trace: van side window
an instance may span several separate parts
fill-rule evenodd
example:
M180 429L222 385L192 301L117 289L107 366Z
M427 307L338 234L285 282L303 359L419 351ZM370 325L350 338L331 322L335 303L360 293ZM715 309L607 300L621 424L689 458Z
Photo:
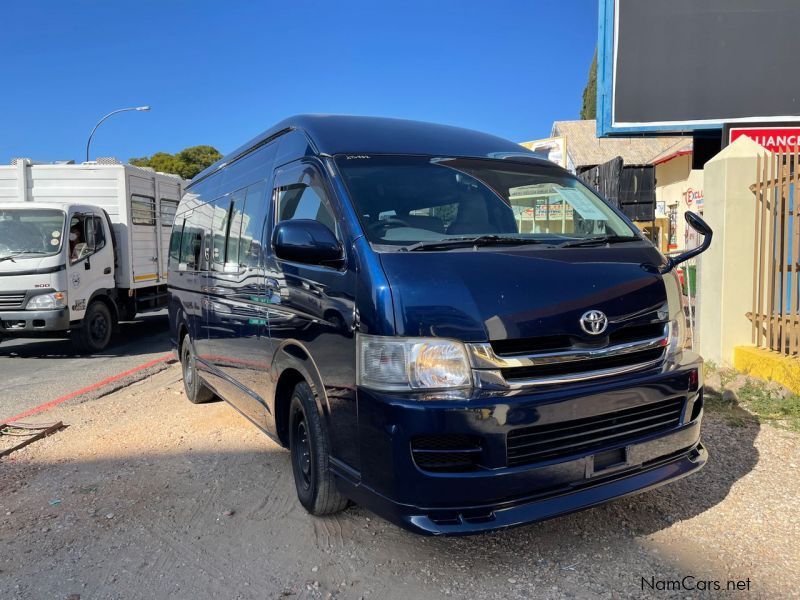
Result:
M210 263L209 266L211 270L218 271L222 271L225 263L225 258L226 242L229 230L232 205L231 196L224 196L214 201L213 205L212 234Z
M269 206L266 197L267 185L265 180L247 187L246 192L246 200L242 224L239 257L240 266L253 268L264 265L264 260L262 246L262 235L267 216Z
M240 190L231 195L231 204L229 214L229 220L228 229L225 246L224 269L227 272L238 272L240 263L239 253L240 249L240 240L242 228L246 194L246 190Z
M101 218L95 215L75 214L70 218L69 233L69 252L70 262L73 264L93 254L103 248L106 242Z
M304 183L298 183L278 188L278 220L309 219L316 220L326 225L332 231L336 231L335 219L328 205L327 199L323 200L325 196L324 190L316 186L310 186Z
M169 254L169 259L170 263L174 262L179 262L180 260L181 239L186 221L186 218L180 218L175 221L170 237Z
M185 217L181 239L179 258L179 270L190 271L196 271L200 269L200 263L202 244L202 229L197 221L201 214L195 210L186 214Z

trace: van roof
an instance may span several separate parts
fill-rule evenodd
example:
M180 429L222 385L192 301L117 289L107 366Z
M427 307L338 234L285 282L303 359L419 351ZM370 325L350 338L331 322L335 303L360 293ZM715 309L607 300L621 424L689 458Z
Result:
M285 119L227 155L195 177L195 182L229 163L254 146L270 138L291 130L299 130L305 133L319 154L365 153L412 154L439 156L501 158L510 155L516 155L534 158L534 153L514 142L492 135L458 127L396 118L315 114L311 115L298 115Z

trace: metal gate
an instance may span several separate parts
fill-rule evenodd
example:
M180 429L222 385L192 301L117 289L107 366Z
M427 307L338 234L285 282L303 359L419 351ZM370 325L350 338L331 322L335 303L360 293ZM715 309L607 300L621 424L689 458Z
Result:
M752 311L746 314L752 324L752 342L757 346L787 355L797 355L800 350L800 292L797 275L800 271L800 213L797 209L799 149L795 147L793 151L771 153L757 159L756 183L750 186L755 195L754 221L755 239L753 266L753 282Z

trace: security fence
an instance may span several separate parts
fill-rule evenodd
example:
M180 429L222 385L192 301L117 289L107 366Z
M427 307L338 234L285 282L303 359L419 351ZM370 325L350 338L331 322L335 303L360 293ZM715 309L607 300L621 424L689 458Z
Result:
M757 159L756 183L750 187L755 196L754 219L754 241L752 310L746 314L752 324L752 341L756 346L788 355L797 355L800 351L800 291L797 274L800 270L800 212L796 210L799 178L798 164L800 152L796 147L782 152L770 153Z

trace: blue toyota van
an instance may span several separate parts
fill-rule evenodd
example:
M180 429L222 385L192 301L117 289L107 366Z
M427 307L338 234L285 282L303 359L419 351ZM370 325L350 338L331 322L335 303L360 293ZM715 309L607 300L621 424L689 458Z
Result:
M174 220L169 259L170 321L188 398L197 403L220 397L289 451L299 501L313 515L342 511L351 500L412 531L428 534L464 534L509 527L567 513L655 487L698 471L708 459L700 438L703 401L701 358L684 348L683 298L672 266L707 247L712 233L702 220L688 212L688 223L705 236L703 246L676 259L665 259L622 214L568 172L508 140L460 128L395 119L334 116L299 116L283 121L199 174L187 188Z

